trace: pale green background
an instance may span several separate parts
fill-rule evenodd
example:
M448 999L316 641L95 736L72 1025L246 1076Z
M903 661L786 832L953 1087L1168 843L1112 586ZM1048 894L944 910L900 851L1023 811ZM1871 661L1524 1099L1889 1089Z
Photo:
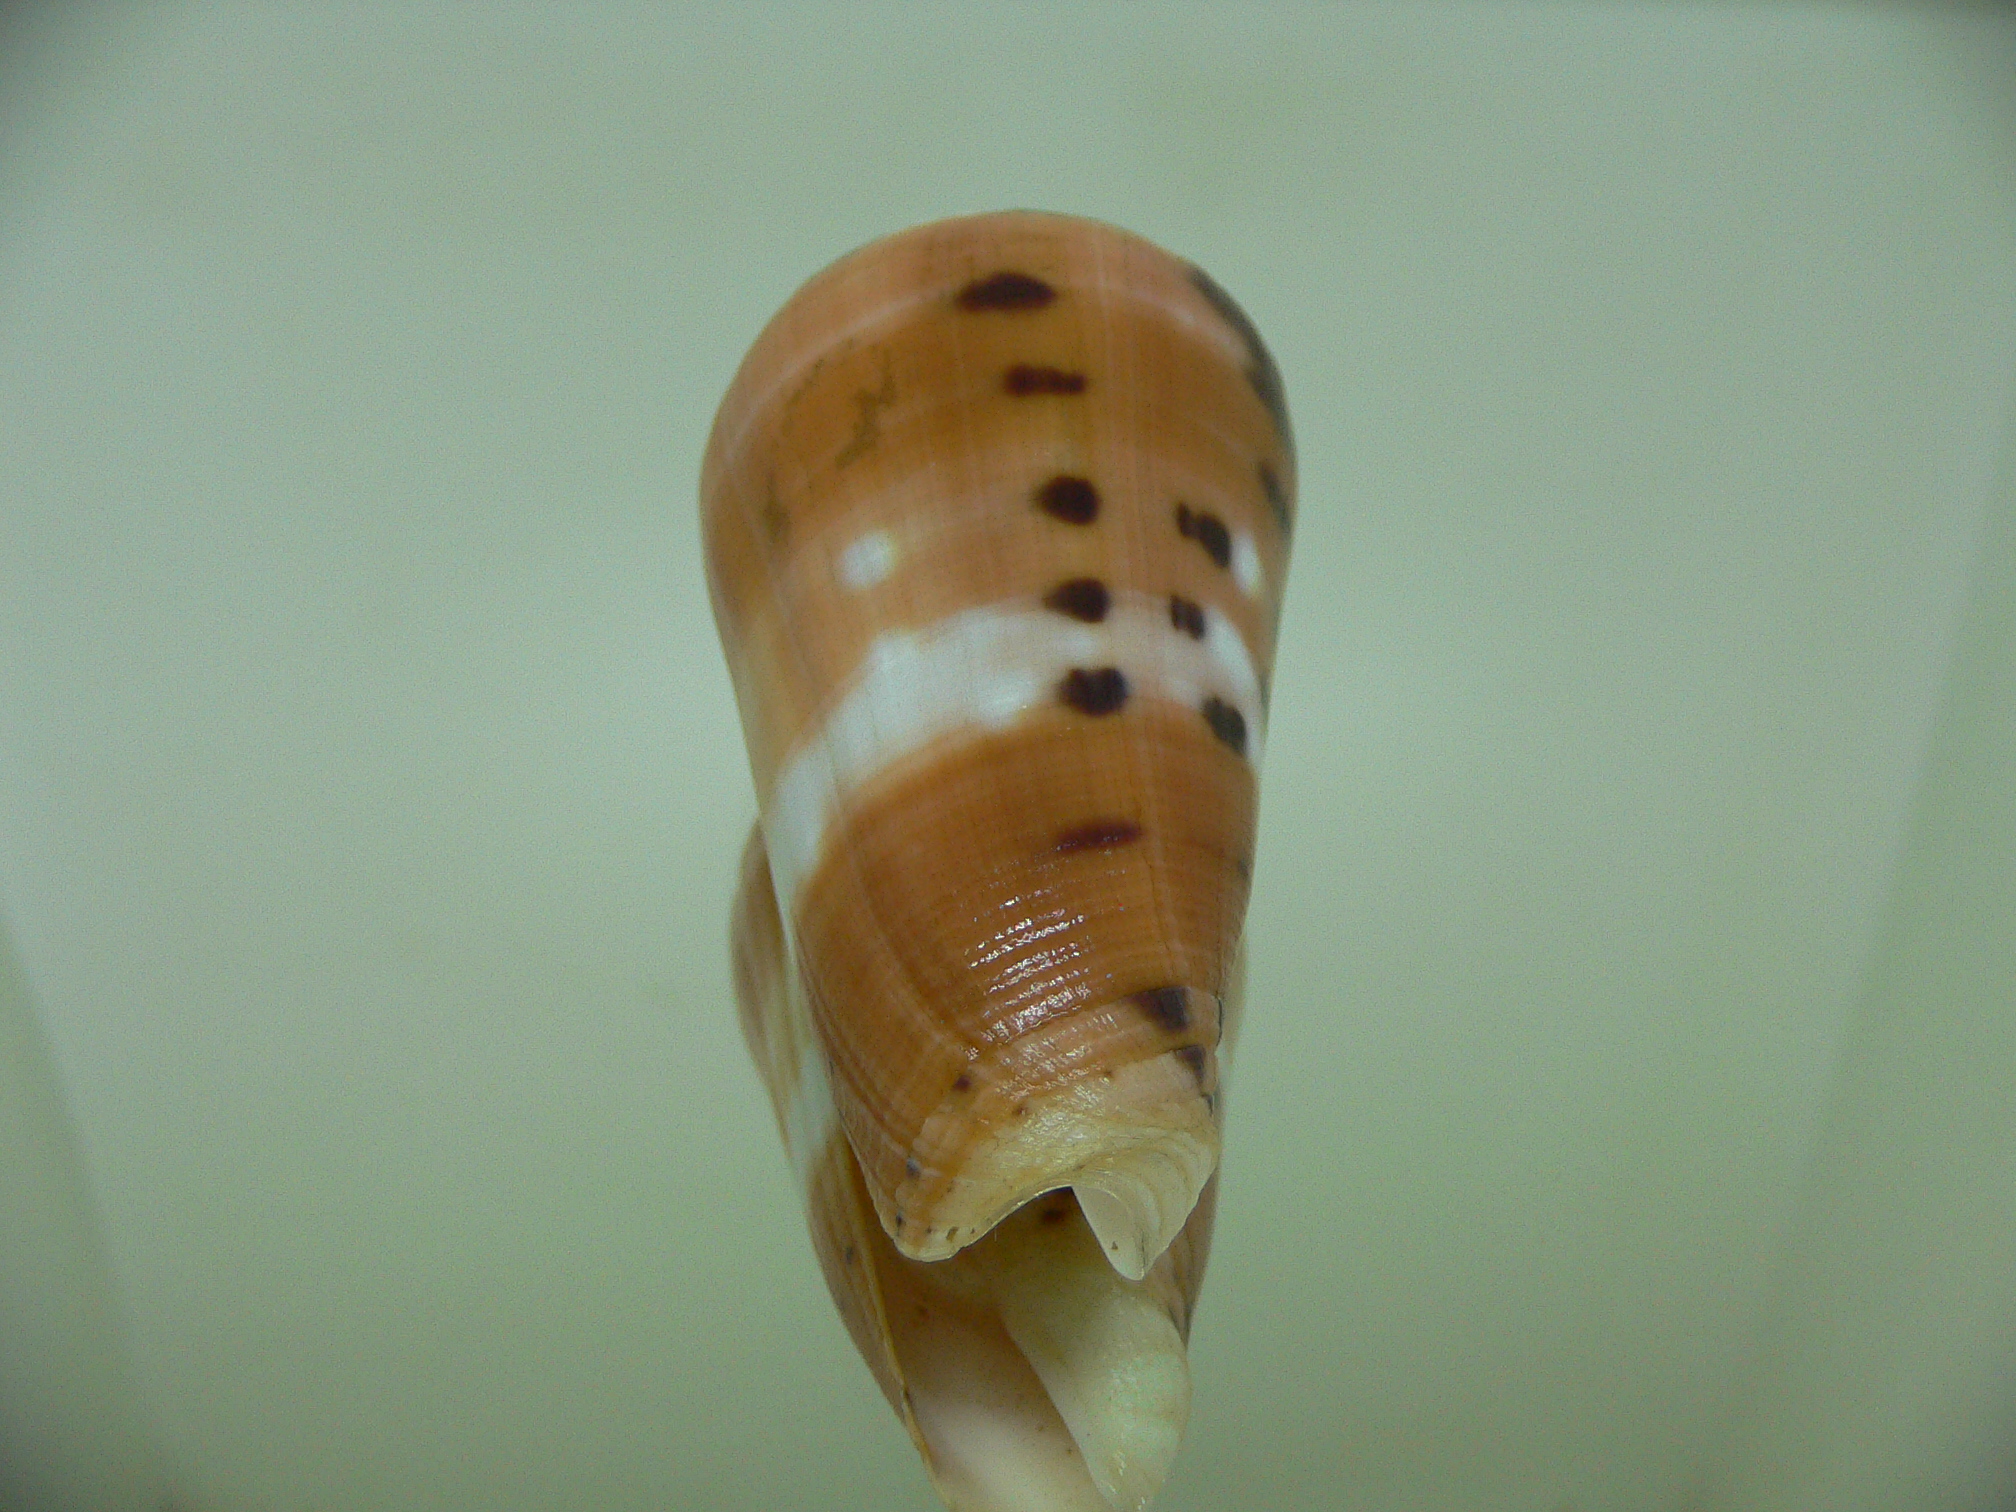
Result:
M212 1512L929 1509L923 1473L828 1307L729 1001L723 917L752 797L702 587L692 486L712 407L760 323L823 262L873 236L951 213L1030 205L1114 220L1200 262L1241 298L1276 349L1296 416L1304 488L1268 751L1252 960L1217 1247L1194 1342L1198 1409L1163 1509L1646 1512L2010 1507L2016 1468L2016 373L2016 28L2001 10L1476 7L468 8L51 6L0 21L0 1505Z

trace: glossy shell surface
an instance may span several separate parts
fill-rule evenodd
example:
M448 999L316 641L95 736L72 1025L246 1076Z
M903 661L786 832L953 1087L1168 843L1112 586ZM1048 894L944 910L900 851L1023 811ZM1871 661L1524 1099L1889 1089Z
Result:
M1040 1484L1048 1506L1138 1507L1162 1480L1188 1404L1183 1348L1208 1241L1274 643L1292 524L1295 466L1279 375L1239 308L1206 275L1134 236L1092 221L1014 211L939 223L870 244L810 280L761 333L725 397L705 456L702 504L711 592L742 715L761 812L734 909L737 979L745 1029L806 1194L816 1249L848 1327L953 1507L1002 1508Z

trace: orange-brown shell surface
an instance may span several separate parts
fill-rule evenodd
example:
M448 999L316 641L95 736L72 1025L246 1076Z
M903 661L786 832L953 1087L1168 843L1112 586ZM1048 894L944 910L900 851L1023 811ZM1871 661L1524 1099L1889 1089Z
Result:
M1279 375L1251 323L1205 274L1124 231L1081 219L1017 211L932 224L861 248L812 279L765 328L729 388L707 448L701 487L710 589L743 720L762 818L737 911L737 956L744 1022L810 1201L822 1262L861 1348L931 1458L886 1316L893 1279L978 1245L970 1270L1023 1275L1017 1255L1051 1242L1021 1209L1041 1197L1127 1285L1139 1283L1185 1334L1208 1235L1225 1051L1255 834L1256 776L1293 514L1294 458ZM993 1505L977 1493L933 1462L953 1505ZM998 1286L943 1282L984 1312ZM1138 1505L1095 1474L1105 1505Z

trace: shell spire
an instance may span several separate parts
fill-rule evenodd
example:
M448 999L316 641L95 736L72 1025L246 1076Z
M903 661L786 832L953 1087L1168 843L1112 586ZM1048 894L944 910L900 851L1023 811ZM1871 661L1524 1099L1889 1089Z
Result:
M1139 1509L1162 1484L1188 1416L1187 1332L1208 1249L1273 647L1292 524L1294 459L1279 375L1249 321L1206 275L1126 232L1075 218L1017 212L936 223L867 246L814 277L773 319L742 364L714 424L700 486L710 589L742 716L762 816L744 859L732 927L742 1024L805 1193L815 1249L848 1329L954 1509Z

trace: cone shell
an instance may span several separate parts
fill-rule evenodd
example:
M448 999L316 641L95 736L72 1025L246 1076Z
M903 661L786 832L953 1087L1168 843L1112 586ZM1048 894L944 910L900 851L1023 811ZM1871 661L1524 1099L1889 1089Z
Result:
M1203 273L1123 231L1080 219L1021 212L941 222L869 245L816 276L772 321L742 364L717 416L702 475L710 591L741 709L761 811L736 898L734 936L743 1024L806 1194L816 1250L847 1325L953 1507L1139 1507L1161 1482L1188 1407L1184 1345L1208 1240L1273 646L1292 524L1293 454L1277 371L1239 308Z

